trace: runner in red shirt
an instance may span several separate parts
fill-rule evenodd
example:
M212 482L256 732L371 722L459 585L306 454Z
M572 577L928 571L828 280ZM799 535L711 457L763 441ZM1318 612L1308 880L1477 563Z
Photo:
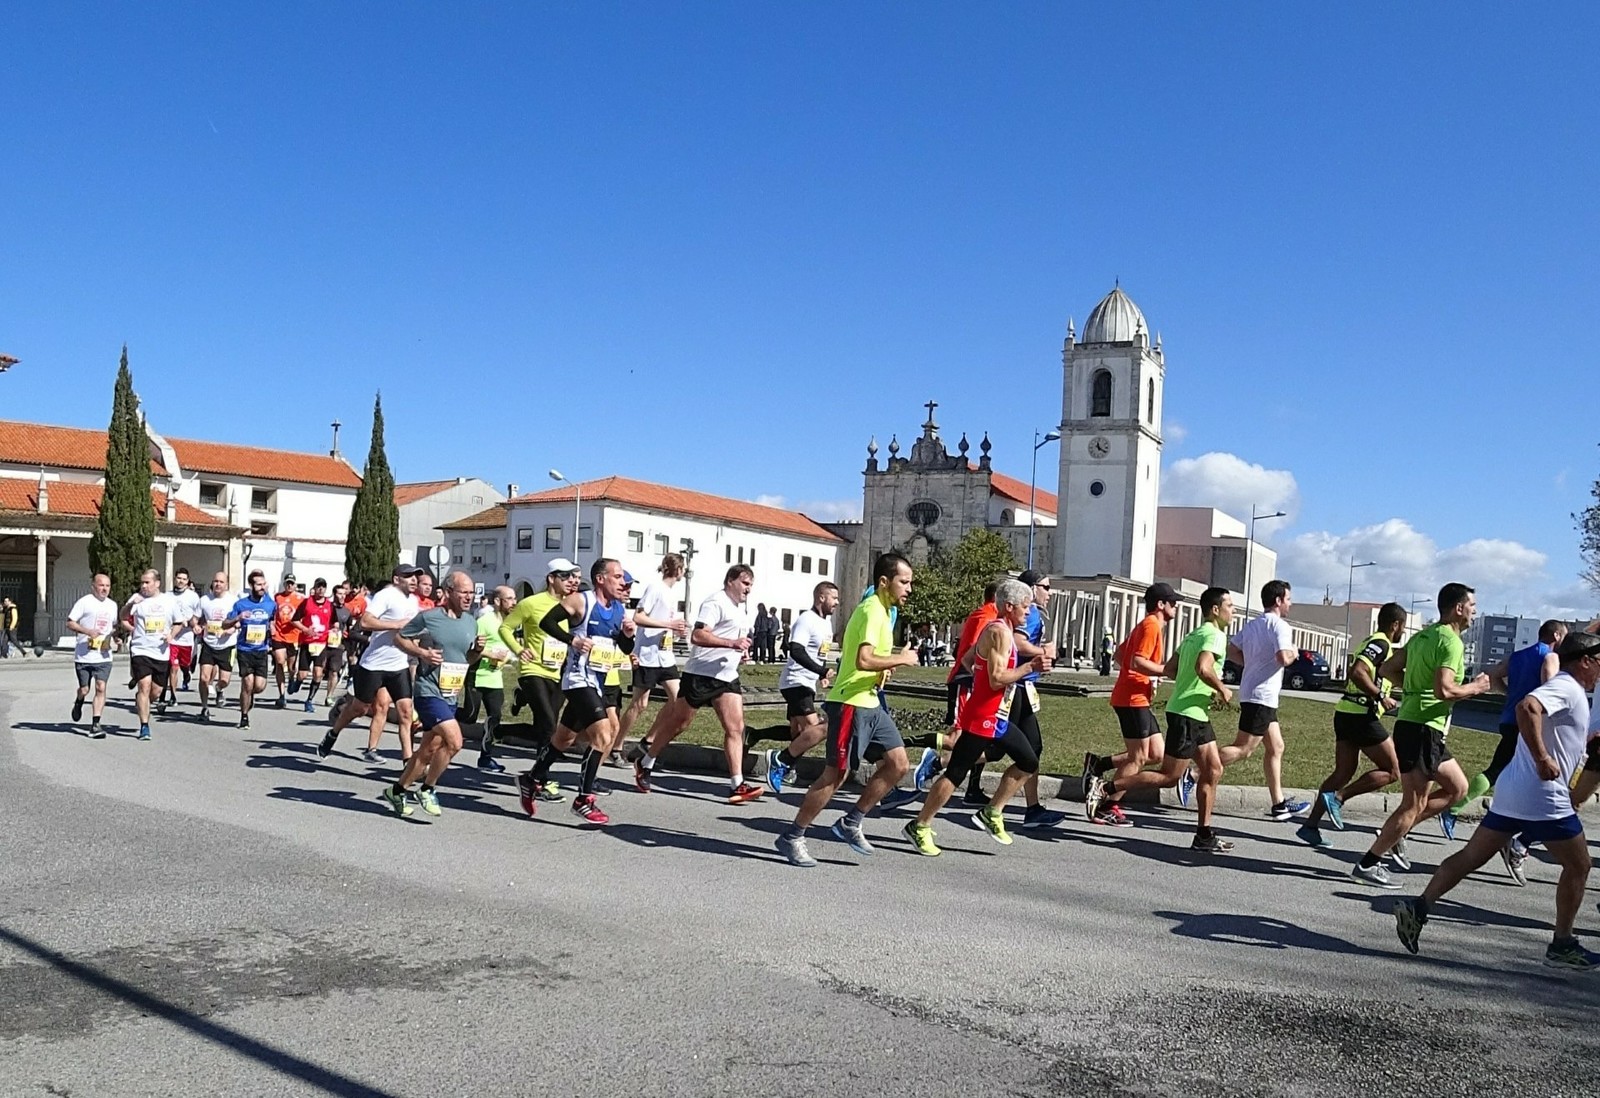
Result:
M322 679L325 653L333 620L335 604L328 595L326 579L319 578L314 581L311 594L299 604L294 621L299 629L298 660L294 678L289 689L290 695L298 692L302 688L308 668L311 674L311 687L304 704L305 712L313 712L313 699Z
M1082 781L1087 801L1091 785L1102 785L1105 774L1114 770L1114 786L1147 766L1160 766L1164 757L1164 738L1151 708L1155 685L1153 680L1164 672L1164 635L1168 624L1177 615L1178 595L1167 583L1154 583L1145 592L1146 616L1137 624L1117 650L1118 675L1110 701L1117 716L1126 750L1109 758L1086 751ZM1130 825L1119 803L1123 793L1120 788L1102 800L1092 822L1121 828Z
M961 703L973 682L972 662L967 658L985 627L998 617L998 609L994 603L996 584L991 582L984 588L982 604L967 617L958 636L947 681L947 706L945 722L949 732L940 736L936 747L925 747L915 773L914 789L919 793L926 793L934 779L942 770L949 751L959 733L958 720Z
M304 598L298 591L295 576L291 573L284 576L281 591L273 597L276 607L270 630L270 645L278 694L276 705L280 709L286 706L285 690L292 658L298 647L299 639L299 629L295 622L297 611Z

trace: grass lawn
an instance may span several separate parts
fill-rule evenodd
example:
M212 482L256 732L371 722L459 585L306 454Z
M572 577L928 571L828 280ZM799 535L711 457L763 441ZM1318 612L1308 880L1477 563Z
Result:
M1042 696L1041 724L1045 746L1042 771L1053 775L1078 775L1085 750L1108 754L1122 747L1118 723L1105 697L1082 698ZM1288 788L1315 789L1326 776L1333 763L1332 703L1285 696L1278 710L1287 745L1282 776ZM1491 759L1496 737L1460 727L1449 736L1449 747L1469 776L1478 772ZM714 715L705 709L680 738L680 742L711 745L721 745L723 735ZM1225 770L1223 784L1264 785L1261 747L1253 756ZM750 687L776 689L778 666L746 665L740 678ZM747 708L747 723L755 728L785 723L782 705ZM941 668L907 668L896 674L898 682L943 683L948 670ZM1219 710L1211 715L1220 743L1231 743L1236 729L1237 713ZM890 698L895 709L944 711L943 701L921 700ZM660 706L653 704L635 728L635 736L642 734ZM1163 727L1166 687L1158 694L1156 711ZM1065 681L1106 682L1091 676L1061 676Z

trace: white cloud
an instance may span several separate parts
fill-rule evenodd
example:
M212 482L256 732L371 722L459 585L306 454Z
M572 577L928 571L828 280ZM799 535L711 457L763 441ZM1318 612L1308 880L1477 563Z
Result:
M858 521L862 518L861 500L819 500L790 502L784 495L762 494L754 498L752 502L762 505L800 513L820 522L837 521Z
M1227 452L1209 452L1198 457L1178 459L1162 471L1160 501L1163 505L1212 507L1247 522L1253 506L1258 511L1282 510L1287 513L1289 522L1293 522L1300 505L1298 484L1290 471L1268 469ZM1258 525L1258 540L1268 541L1269 529Z
M1188 438L1189 430L1178 421L1167 419L1162 423L1162 433L1164 442L1176 445L1180 445Z
M1392 519L1339 534L1326 531L1303 532L1279 547L1278 575L1293 583L1300 601L1319 600L1329 588L1335 602L1342 602L1350 579L1350 561L1377 563L1355 570L1355 598L1360 601L1431 599L1445 582L1463 582L1477 589L1480 610L1498 613L1506 609L1525 616L1587 616L1600 601L1594 594L1577 585L1557 588L1546 571L1548 559L1544 553L1511 540L1479 538L1443 548L1404 519ZM1419 603L1419 612L1432 604Z

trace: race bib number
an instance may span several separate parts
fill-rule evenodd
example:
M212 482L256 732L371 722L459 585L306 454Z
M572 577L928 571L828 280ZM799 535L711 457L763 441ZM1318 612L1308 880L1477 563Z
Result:
M312 658L320 657L326 649L326 644L319 642L313 642L308 645L309 652Z
M1028 681L1023 684L1028 701L1032 712L1037 715L1039 712L1039 702L1036 684L1032 681Z
M99 635L89 636L87 646L90 651L100 651L104 646L107 637Z
M611 638L591 638L592 645L588 654L590 667L607 672L613 672L628 665L628 658L615 644Z
M168 623L166 619L162 617L151 616L143 619L143 625L145 633L150 634L154 634L166 632L168 628Z
M568 648L565 644L548 637L543 639L538 652L540 665L551 670L559 670L563 665L566 659Z
M664 632L660 642L660 646L664 653L670 655L673 650L673 635L671 630Z
M248 645L258 647L266 642L267 628L265 624L251 624L246 626L245 635L245 640Z
M819 644L818 651L819 662L827 660L832 655L833 649L832 643L828 641L824 641Z
M464 687L467 673L468 664L457 662L443 662L438 669L438 679L441 692L448 696L458 695Z
M337 628L333 628L328 632L327 643L328 646L338 648L342 643L342 634L341 630Z
M224 630L222 621L207 621L205 631L206 636L212 638L220 638L223 634Z
M995 717L994 736L998 738L1005 736L1009 726L1009 713L1014 699L1015 685L1007 687L1003 695Z

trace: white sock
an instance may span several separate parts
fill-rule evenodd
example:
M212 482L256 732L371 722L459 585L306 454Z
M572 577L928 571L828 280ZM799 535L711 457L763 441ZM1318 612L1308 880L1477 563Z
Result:
M730 789L737 789L743 782L743 777L742 773L735 772L731 777L730 782Z
M647 771L653 770L656 761L654 757L647 754L640 759L640 765Z

